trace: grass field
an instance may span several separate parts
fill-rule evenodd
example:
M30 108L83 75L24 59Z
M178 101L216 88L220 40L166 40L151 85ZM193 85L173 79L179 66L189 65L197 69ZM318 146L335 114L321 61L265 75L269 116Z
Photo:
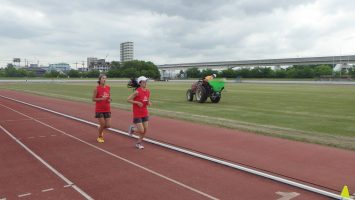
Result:
M226 89L223 93L219 104L206 103L202 104L186 101L185 94L191 83L161 82L149 82L149 88L151 89L153 106L151 110L151 114L167 117L181 119L236 129L291 139L322 144L355 150L355 86L333 85L285 84L248 84L226 83ZM28 84L20 83L4 84L0 85L0 89L10 89L23 91L79 101L90 102L95 83L34 83ZM127 97L133 90L128 88L125 83L114 82L110 83L113 101L112 106L128 110L132 106L125 102Z

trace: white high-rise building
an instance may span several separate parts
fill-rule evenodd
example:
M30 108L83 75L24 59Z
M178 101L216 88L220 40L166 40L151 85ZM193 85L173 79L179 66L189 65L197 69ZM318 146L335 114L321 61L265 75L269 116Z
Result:
M122 63L128 61L132 61L134 58L134 46L133 42L125 42L120 44L120 59Z

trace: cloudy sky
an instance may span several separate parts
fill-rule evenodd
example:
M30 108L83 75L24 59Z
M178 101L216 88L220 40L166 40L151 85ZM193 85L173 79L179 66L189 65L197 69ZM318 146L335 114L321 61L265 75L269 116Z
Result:
M34 0L0 0L0 64L1 68L16 57L27 60L31 63L39 63L45 65L49 63L66 62L73 66L75 62L86 61L87 57L107 58L108 61L119 60L119 44L126 41L133 41L135 46L135 59L150 61L158 64L219 61L249 60L275 58L345 55L355 54L355 1L349 0L164 0L74 0L70 1Z

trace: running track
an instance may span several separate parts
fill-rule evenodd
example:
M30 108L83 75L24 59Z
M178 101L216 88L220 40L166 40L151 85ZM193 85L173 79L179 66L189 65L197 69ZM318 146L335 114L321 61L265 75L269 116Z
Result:
M104 144L96 144L97 128L2 98L0 98L0 124L2 128L0 132L0 199L119 199L282 199L281 193L298 195L291 199L328 199L316 194L263 178L169 150L148 143L142 152L133 147L134 140L126 136L108 133ZM198 151L270 173L309 184L334 193L339 193L343 185L348 185L350 189L355 188L355 156L354 152L251 134L220 128L152 116L149 137L179 146ZM92 115L93 105L44 97L11 91L1 90L0 94L91 121L96 122ZM126 130L131 120L130 112L114 109L112 123L115 129ZM35 159L34 153L42 160Z

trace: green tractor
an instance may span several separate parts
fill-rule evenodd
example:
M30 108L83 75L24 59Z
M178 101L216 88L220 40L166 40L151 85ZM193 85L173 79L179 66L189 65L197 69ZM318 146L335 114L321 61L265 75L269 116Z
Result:
M187 90L186 95L188 101L193 101L194 96L195 96L196 101L200 103L204 103L208 98L210 98L212 103L217 103L220 101L221 97L221 93L224 88L225 83L225 79L213 79L208 81L200 80L192 84L191 88Z

